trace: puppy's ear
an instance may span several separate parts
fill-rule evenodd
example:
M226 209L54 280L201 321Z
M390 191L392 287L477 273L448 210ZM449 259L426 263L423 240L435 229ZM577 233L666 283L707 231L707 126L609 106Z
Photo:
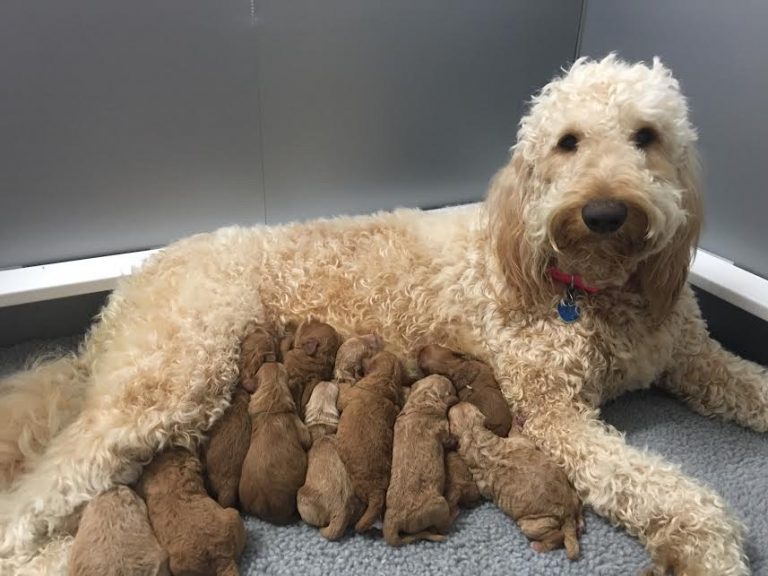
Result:
M525 236L524 208L528 200L528 189L530 185L531 168L526 165L520 153L515 152L510 162L495 175L491 184L486 202L487 206L493 250L508 287L515 295L514 304L523 307L534 307L547 292L545 271L547 263Z
M702 209L699 189L698 162L695 150L690 147L684 161L678 170L678 179L683 189L683 207L687 213L687 220L678 230L668 245L658 253L651 256L638 267L638 278L644 295L649 302L651 316L656 322L660 322L670 313L677 301L687 278L691 261L696 249L701 225Z
M307 338L302 344L302 349L304 353L310 356L314 356L317 352L319 348L320 344L319 340L315 338Z

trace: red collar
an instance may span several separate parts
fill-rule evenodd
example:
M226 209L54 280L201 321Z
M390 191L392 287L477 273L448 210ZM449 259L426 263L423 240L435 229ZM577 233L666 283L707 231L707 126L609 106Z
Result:
M598 288L586 285L583 279L579 276L566 273L554 266L553 266L548 269L549 276L555 281L563 283L570 286L570 285L592 295L600 290Z

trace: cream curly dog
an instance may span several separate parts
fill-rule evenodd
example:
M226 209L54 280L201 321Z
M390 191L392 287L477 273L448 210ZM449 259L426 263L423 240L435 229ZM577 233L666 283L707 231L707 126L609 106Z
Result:
M346 336L374 331L401 353L434 342L469 353L490 364L507 400L526 417L524 433L562 466L586 504L644 541L659 571L667 567L679 574L748 574L740 527L721 498L657 456L627 446L618 432L598 419L599 404L624 392L659 382L705 414L716 414L760 431L768 430L768 376L762 367L730 355L709 337L692 292L685 284L691 251L697 239L700 212L695 173L695 132L687 119L687 103L671 73L661 63L629 65L612 56L600 61L579 60L566 74L544 87L521 124L511 160L494 178L485 205L462 212L429 214L414 210L275 227L229 228L179 241L158 254L116 290L77 355L13 376L1 385L8 395L0 401L0 468L12 487L0 496L0 556L8 567L29 560L79 505L116 484L133 482L155 450L168 444L193 445L226 408L237 380L239 342L247 324L255 321L274 326L312 316L334 325ZM569 283L581 317L570 323L575 311L564 295ZM50 397L48 389L67 391Z

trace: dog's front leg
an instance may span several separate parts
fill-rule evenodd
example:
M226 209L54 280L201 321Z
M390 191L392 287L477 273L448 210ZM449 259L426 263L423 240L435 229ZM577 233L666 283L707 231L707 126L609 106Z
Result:
M516 361L506 364L513 379L500 374L502 388L514 411L520 409L528 416L522 431L563 467L583 500L599 514L623 526L646 545L660 573L669 568L675 575L743 575L749 573L743 550L741 524L729 514L721 497L685 476L679 469L656 455L628 446L617 431L599 420L595 410L568 397L566 374L552 376Z
M664 387L684 400L697 411L705 415L716 415L761 432L768 431L768 371L759 365L739 357L727 351L709 336L705 324L695 316L687 320L673 354L672 363L660 383Z

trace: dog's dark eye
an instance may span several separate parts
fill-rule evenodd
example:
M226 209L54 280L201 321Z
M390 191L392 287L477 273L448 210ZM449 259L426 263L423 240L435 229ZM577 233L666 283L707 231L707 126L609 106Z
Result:
M658 141L658 134L653 128L647 127L638 129L633 135L632 140L637 148L644 149L657 141Z
M579 138L573 134L569 133L560 138L557 144L557 148L563 151L572 152L576 150L578 146Z

